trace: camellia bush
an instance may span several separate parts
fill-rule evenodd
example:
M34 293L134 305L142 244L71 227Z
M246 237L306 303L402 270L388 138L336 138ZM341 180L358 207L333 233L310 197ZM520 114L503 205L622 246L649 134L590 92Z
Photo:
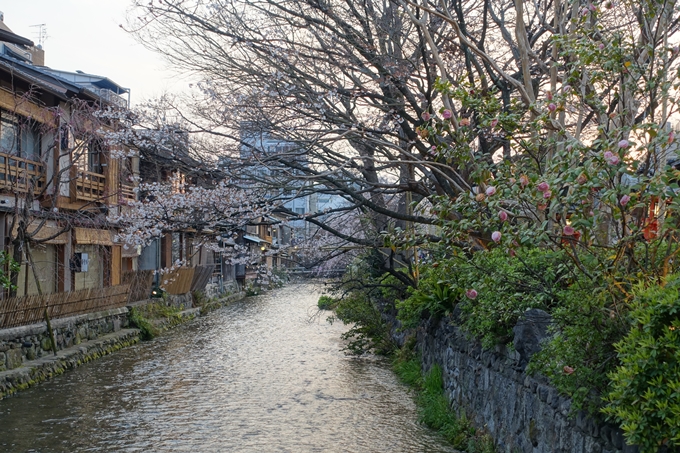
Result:
M428 162L460 190L430 197L430 215L438 219L438 239L428 241L415 230L386 233L386 244L426 249L430 260L421 265L419 285L398 305L404 325L416 325L421 316L447 314L459 307L456 322L487 346L512 342L511 328L527 308L541 308L553 315L552 337L533 361L530 370L547 375L559 390L573 397L574 407L589 409L594 416L603 414L621 424L628 442L647 450L680 445L678 397L677 289L667 277L678 271L680 249L678 143L673 125L678 114L678 48L673 43L680 17L675 3L657 1L572 4L550 12L556 25L546 33L543 50L552 53L553 61L541 67L538 54L530 54L518 34L519 76L512 77L493 65L500 57L458 28L459 42L486 64L490 77L479 67L469 66L438 80L441 104L424 113L418 131L421 142L429 144ZM419 10L434 14L453 27L460 27L459 20L446 11L421 6ZM526 19L522 1L515 3L516 20ZM508 96L504 83L515 87Z

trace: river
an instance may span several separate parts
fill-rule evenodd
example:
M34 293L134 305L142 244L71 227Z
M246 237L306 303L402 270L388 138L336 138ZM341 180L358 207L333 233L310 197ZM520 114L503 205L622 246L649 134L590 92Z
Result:
M340 338L345 326L326 323L326 314L314 316L319 289L309 284L294 284L261 296L248 298L173 329L150 342L142 343L102 358L0 402L0 452L255 452L259 453L280 452L454 452L440 436L417 423L416 407L407 387L399 383L384 360L369 356L357 358L345 355Z

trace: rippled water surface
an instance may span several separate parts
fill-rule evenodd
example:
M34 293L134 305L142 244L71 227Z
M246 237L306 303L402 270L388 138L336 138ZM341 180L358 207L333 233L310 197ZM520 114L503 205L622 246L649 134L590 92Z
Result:
M325 315L313 317L318 293L312 285L292 285L264 296L247 299L179 327L150 342L143 343L98 360L13 397L0 401L0 452L7 452L323 452L452 452L437 435L417 424L416 410L407 388L400 384L384 362L374 358L354 358L344 355L339 337L345 327L325 323Z

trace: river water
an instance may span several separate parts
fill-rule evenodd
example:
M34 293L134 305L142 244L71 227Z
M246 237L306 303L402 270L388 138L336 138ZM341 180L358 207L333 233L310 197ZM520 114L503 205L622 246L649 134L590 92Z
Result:
M350 357L343 353L340 335L346 327L325 322L326 314L314 316L319 290L310 284L295 284L273 292L236 303L174 329L152 341L136 345L88 364L0 402L0 452L261 452L453 452L438 435L418 424L415 406L407 388L399 383L384 361L374 357Z

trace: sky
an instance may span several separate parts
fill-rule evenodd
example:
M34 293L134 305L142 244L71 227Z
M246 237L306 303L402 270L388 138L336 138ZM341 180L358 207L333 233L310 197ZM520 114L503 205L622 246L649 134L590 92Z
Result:
M156 54L146 49L118 25L124 24L130 0L0 0L0 9L4 14L4 23L15 33L38 43L38 28L30 25L46 24L47 38L44 42L45 64L51 68L73 72L77 70L109 78L119 85L130 89L132 105L168 92L185 91L190 83L187 79L179 76Z

